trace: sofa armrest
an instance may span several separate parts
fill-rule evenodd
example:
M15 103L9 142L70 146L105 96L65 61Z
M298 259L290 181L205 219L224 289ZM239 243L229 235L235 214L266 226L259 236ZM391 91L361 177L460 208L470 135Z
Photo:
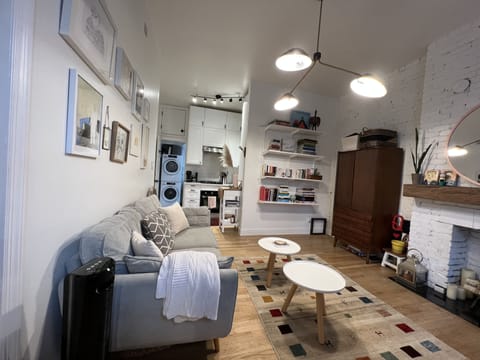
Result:
M172 320L167 320L163 315L163 299L155 299L155 295L158 273L129 274L116 275L115 279L112 309L111 334L111 351L145 348L207 340L227 336L231 330L236 301L238 282L238 274L236 269L220 269L221 292L219 302L218 316L216 321L206 319L190 322L176 323Z
M184 207L182 208L187 218L190 225L191 226L210 226L210 210L205 206L201 206L203 207L196 208L192 208Z

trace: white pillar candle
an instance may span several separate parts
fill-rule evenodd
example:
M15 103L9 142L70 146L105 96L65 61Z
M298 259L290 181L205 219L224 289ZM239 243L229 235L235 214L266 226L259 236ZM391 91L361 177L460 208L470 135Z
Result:
M458 286L455 284L448 284L447 287L447 298L452 300L456 300L457 296L457 290Z
M465 268L462 268L461 271L461 285L463 286L465 283L467 279L474 279L476 278L476 274L474 270Z
M466 299L466 290L462 287L458 287L457 292L457 298L458 300L462 300L462 301Z

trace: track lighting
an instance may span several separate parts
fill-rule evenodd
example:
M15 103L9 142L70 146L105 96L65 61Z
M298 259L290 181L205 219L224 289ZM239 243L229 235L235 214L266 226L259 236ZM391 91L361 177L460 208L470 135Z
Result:
M233 96L229 96L231 95L224 96L220 94L217 94L213 96L209 96L199 95L195 94L197 95L191 95L191 99L192 103L197 103L199 97L203 99L203 103L207 103L209 99L210 100L211 100L213 105L217 105L217 102L220 102L220 104L224 104L228 98L228 103L232 103L234 99L238 99L239 102L242 102L244 97L243 95Z
M290 92L286 93L275 103L274 108L277 110L286 110L291 109L298 105L298 100L293 94L296 89L307 76L317 63L324 66L348 73L357 77L350 84L351 90L362 96L374 98L382 97L386 95L387 91L384 85L377 79L367 74L362 74L349 70L345 68L330 64L321 61L321 54L319 51L319 44L320 36L323 0L319 0L320 4L316 51L310 59L304 50L295 48L289 50L278 58L275 63L280 70L287 71L297 71L307 69L300 79L295 85Z

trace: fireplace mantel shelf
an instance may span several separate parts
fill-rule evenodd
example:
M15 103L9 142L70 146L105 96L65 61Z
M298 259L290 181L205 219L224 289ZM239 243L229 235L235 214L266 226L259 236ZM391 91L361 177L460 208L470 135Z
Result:
M432 186L434 185L419 185L405 184L403 187L403 196L412 197L445 202L460 204L479 206L480 208L480 188L466 187Z

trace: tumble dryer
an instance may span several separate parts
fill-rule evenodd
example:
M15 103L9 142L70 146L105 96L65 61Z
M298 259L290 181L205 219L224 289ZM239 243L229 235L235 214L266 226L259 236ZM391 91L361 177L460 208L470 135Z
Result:
M181 203L182 183L180 182L167 182L161 181L159 199L162 206L168 206L172 205L176 202Z
M161 169L160 180L162 182L183 182L183 155L179 155L163 154L162 157Z

